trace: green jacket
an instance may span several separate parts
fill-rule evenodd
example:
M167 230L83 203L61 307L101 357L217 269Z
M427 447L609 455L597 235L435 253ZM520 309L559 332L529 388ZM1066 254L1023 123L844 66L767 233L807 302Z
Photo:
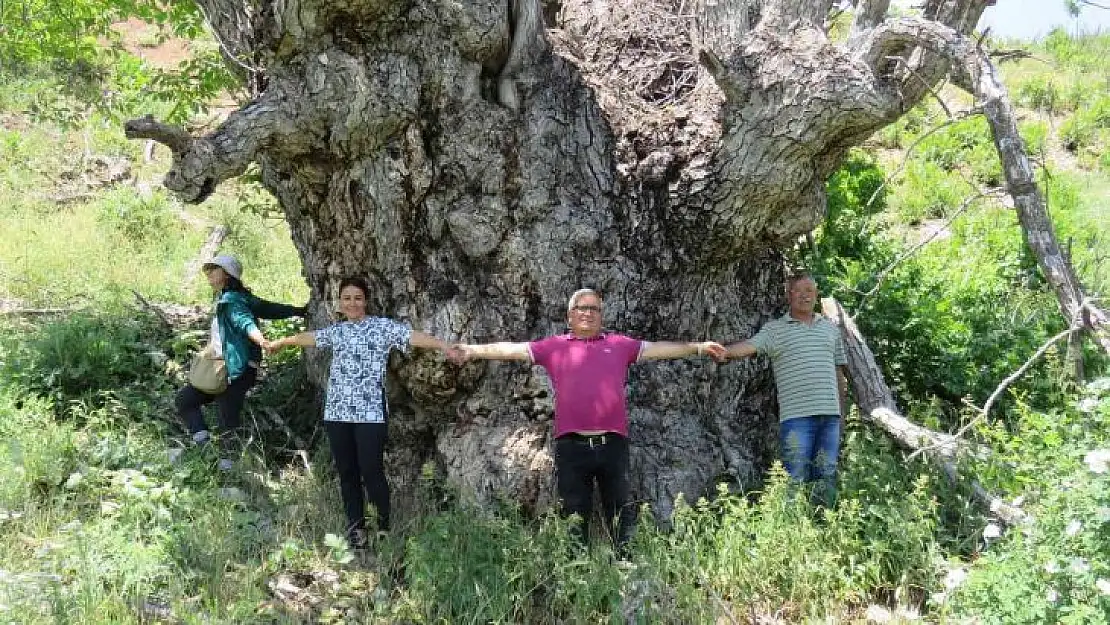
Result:
M257 327L256 318L281 319L305 314L304 308L270 302L257 297L252 294L240 291L224 290L216 303L216 315L221 337L223 356L228 374L229 381L234 381L244 374L250 362L259 363L262 357L261 348L249 339L249 333Z

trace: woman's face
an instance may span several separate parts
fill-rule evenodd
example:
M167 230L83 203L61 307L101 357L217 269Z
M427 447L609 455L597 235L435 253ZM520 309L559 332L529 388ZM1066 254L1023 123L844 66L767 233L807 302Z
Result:
M227 285L228 275L222 267L214 266L208 266L205 270L205 274L208 282L215 291L220 292Z
M356 321L366 317L366 297L364 292L359 287L351 285L344 288L340 291L339 306L340 311L349 321Z

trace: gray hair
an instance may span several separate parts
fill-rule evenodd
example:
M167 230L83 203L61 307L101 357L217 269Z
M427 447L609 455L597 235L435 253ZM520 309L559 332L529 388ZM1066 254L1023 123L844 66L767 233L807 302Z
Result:
M809 271L798 271L789 275L787 279L786 286L788 291L794 287L799 282L806 280L817 282Z
M569 298L567 309L568 314L572 311L580 298L586 295L592 295L598 298L599 302L603 300L600 294L594 290L589 288L585 288L575 291Z

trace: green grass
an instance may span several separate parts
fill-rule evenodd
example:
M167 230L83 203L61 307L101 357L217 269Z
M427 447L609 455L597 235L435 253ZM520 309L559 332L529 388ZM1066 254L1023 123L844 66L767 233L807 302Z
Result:
M244 264L246 284L260 287L260 295L277 300L303 301L308 297L298 258L284 222L237 209L238 188L232 182L201 207L185 207L160 188L160 177L168 166L168 155L162 150L160 160L150 164L143 163L141 143L123 139L121 127L94 114L81 129L68 130L49 123L38 123L25 109L31 105L9 82L0 93L0 101L16 109L12 130L0 130L0 198L0 236L7 242L0 250L0 297L18 298L39 306L66 307L131 302L133 289L156 301L199 303L209 299L202 276L195 276L183 290L185 264L197 254L211 226L222 223L232 230L221 251L238 255ZM144 192L128 181L103 190L84 183L89 158L98 155L129 158L135 178L150 191ZM33 94L46 82L44 78L20 82ZM60 205L51 198L77 196L79 200Z

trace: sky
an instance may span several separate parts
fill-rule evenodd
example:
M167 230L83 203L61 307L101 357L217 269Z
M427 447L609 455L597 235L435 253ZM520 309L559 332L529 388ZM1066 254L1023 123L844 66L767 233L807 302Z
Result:
M1078 24L1080 30L1088 32L1110 32L1110 10L1084 6L1077 21L1068 15L1063 0L998 0L995 6L987 8L979 24L980 30L990 27L992 35L997 38L1008 38L1031 39L1040 37L1048 33L1053 27L1062 26L1073 32ZM1110 2L1099 2L1109 6Z
M979 25L980 30L990 26L992 35L997 38L1034 39L1044 35L1057 26L1063 26L1073 33L1077 25L1076 21L1068 15L1063 0L997 0L996 5L987 9L984 13ZM1078 26L1081 30L1089 32L1101 31L1110 33L1110 10L1084 6L1079 17ZM917 0L896 0L891 4L903 6L910 6L921 3ZM1110 6L1110 0L1100 0L1098 3Z

